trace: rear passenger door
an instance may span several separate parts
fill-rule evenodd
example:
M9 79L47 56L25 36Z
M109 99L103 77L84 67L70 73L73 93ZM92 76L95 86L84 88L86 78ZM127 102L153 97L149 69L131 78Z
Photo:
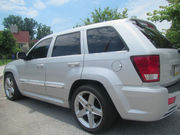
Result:
M47 95L53 98L57 98L58 100L62 100L62 102L67 99L70 88L72 84L75 80L80 79L82 71L83 65L83 57L81 44L82 42L81 33L82 32L78 31L77 32L69 33L57 36L52 50L52 56L47 59L46 64L46 84L45 82Z

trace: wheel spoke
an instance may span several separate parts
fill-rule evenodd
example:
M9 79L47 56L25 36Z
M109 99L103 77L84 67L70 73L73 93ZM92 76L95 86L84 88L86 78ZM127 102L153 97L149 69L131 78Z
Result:
M13 81L10 80L10 87L13 87Z
M14 89L12 88L10 88L9 91L12 96L14 93Z
M90 105L94 105L95 96L93 94L89 94L88 102Z
M87 101L80 95L78 97L78 101L80 102L83 107L85 107L87 105Z
M9 87L11 86L11 83L10 78L7 78L6 80Z
M89 127L92 128L95 126L94 118L94 114L90 113L89 112L88 117Z
M5 85L5 89L8 89L8 85L6 81Z
M10 94L9 93L9 89L6 89L6 94L8 98Z
M9 95L10 99L13 95L13 94L11 90L11 88L8 89Z
M93 105L93 109L92 113L94 114L102 117L102 110L97 108L94 106Z
M83 109L79 111L78 111L76 115L77 115L78 119L80 117L84 117L82 116L86 115L86 111L87 110Z

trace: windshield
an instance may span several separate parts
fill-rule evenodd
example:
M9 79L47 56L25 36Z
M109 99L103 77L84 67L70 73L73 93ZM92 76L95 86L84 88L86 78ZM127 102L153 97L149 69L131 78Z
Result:
M140 31L147 37L156 48L174 48L172 44L167 40L167 38L162 35L156 28L153 24L143 21L137 20L134 20L132 21L134 25L135 24Z

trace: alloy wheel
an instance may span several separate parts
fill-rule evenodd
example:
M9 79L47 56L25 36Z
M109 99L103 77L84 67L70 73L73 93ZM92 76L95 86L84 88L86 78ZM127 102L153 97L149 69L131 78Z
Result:
M5 91L8 98L12 98L14 94L13 80L9 77L7 77L5 81Z
M100 124L102 120L103 116L102 106L100 102L96 96L92 93L88 91L83 91L79 93L78 93L75 99L74 106L76 116L80 123L87 128L97 128Z

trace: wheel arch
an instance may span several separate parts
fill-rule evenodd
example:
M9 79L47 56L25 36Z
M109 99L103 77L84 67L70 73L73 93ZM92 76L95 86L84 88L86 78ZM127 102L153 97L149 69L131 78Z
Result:
M115 104L113 103L111 98L109 94L104 85L100 82L96 80L82 79L79 80L76 80L72 85L70 91L68 99L69 105L70 106L71 106L71 102L73 94L76 90L78 88L83 85L88 85L86 84L91 85L95 85L100 87L102 92L104 92L109 98L113 105ZM114 107L116 108L115 105Z
M11 71L7 71L4 73L4 77L8 74L12 74L14 76L12 72Z
M15 80L18 87L19 87L19 78L18 80L19 77L16 67L12 65L7 65L4 70L4 79L7 74L12 74Z

